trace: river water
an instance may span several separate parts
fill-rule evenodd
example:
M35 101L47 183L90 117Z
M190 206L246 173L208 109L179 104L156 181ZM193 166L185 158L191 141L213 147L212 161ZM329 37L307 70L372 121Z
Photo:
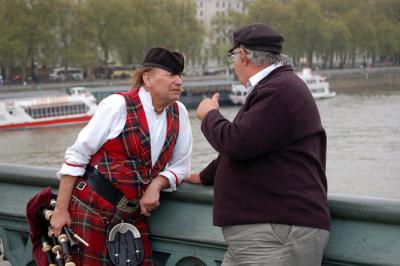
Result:
M321 114L323 124L327 132L328 138L327 172L329 192L334 193L349 194L365 196L395 198L400 199L400 86L394 87L346 89L342 91L337 91L337 97L316 101ZM6 131L0 132L0 162L7 163L23 164L58 168L62 165L65 149L73 143L82 125L54 127L26 130ZM197 172L207 165L209 161L216 157L216 153L207 142L200 132L200 124L196 119L194 110L189 110L194 139L192 166L192 171ZM229 119L233 119L239 107L235 106L221 107L221 112Z

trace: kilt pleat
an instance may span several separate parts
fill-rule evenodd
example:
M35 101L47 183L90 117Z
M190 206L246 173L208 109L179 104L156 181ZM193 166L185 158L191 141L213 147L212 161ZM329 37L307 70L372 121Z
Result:
M79 243L79 248L72 253L73 261L77 266L104 266L113 265L108 256L108 251L106 243L106 237L112 227L122 221L134 224L138 229L141 235L144 249L144 260L140 266L149 266L153 265L151 253L152 253L149 235L149 228L145 217L138 212L131 214L116 210L112 204L111 204L91 189L87 184L82 191L74 187L73 194L70 204L69 209L72 219L72 229L86 241L89 243L89 248ZM77 183L83 181L79 177ZM74 198L75 196L79 201Z

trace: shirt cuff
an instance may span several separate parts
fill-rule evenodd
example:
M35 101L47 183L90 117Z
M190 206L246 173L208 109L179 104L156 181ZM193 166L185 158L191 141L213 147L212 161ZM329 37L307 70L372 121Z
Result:
M61 168L56 174L58 179L60 180L63 175L79 176L83 176L85 172L85 167L87 166L73 164L65 162L64 163Z
M167 170L162 172L161 172L158 174L165 177L168 179L170 186L169 188L165 189L163 189L163 191L168 192L172 192L178 189L177 188L177 187L181 182L178 177L173 171Z

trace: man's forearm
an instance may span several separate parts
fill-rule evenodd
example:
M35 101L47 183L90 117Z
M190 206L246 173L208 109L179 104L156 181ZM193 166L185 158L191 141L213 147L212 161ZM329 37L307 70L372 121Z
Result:
M76 176L64 175L66 176L62 176L59 187L56 208L62 210L68 210L69 205L74 185L77 178Z
M169 180L166 177L159 175L153 179L150 185L153 186L154 186L160 190L161 192L161 190L169 188L170 186Z

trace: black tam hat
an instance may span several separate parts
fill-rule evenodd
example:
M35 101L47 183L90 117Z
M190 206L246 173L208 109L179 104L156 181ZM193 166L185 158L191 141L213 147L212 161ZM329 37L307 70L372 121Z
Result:
M146 67L148 66L160 68L165 70L173 74L181 75L183 71L184 67L184 58L182 54L178 52L173 52L164 48L156 47L150 49L147 53L143 60L142 65Z
M246 48L257 51L263 51L280 54L284 40L283 35L269 25L261 23L254 23L241 28L233 33L234 47L228 51L231 52L240 45L242 45Z

